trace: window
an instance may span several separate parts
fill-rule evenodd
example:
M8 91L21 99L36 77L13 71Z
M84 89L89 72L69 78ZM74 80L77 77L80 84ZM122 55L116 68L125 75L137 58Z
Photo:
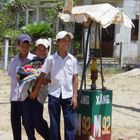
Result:
M133 19L132 21L135 27L131 28L131 41L137 41L138 40L138 36L139 24L139 20L137 19Z

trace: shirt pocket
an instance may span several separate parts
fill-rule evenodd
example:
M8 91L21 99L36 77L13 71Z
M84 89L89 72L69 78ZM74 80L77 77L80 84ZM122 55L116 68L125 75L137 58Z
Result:
M73 75L73 65L71 61L67 61L66 66L65 64L65 69L67 73Z

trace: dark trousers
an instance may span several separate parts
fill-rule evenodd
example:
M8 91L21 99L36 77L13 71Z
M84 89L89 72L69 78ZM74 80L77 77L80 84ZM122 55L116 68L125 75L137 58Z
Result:
M22 140L21 132L22 118L22 102L20 101L11 101L11 123L13 135L13 140Z
M43 115L43 106L40 102L39 103L37 99L35 100L34 101L29 98L28 98L24 101L23 102L23 114L24 126L26 131L27 137L28 135L29 140L36 140L35 136L34 127L38 133L46 140L48 140L49 134L49 132L48 123L44 120Z
M72 108L71 103L71 98L67 99L57 98L50 95L49 96L48 105L50 117L50 140L61 140L60 131L60 118L61 108L62 108L64 119L64 124L65 132L64 134L65 140L74 140L75 130L75 112Z

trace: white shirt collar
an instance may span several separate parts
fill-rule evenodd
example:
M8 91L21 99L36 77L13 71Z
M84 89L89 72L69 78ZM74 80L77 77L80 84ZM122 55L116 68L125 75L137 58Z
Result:
M54 57L62 57L58 54L57 50L54 55ZM67 54L65 58L64 59L68 58L67 57L71 58L71 55L68 51Z
M33 54L29 52L27 56L27 59L32 60L36 55Z
M33 53L28 52L28 54L26 58L26 60L31 60L37 55L31 54ZM19 59L20 58L20 54L18 54Z

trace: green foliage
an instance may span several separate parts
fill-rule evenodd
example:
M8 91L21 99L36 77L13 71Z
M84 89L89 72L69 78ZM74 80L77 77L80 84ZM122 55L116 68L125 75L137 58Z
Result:
M78 1L79 0L73 0L74 4L76 5Z
M62 12L62 10L64 6L66 0L61 0L57 1L57 10L58 12ZM74 4L75 6L78 0L73 0Z
M39 1L37 0L31 0L33 1L25 0L12 0L14 1L2 3L2 10L1 10L3 15L2 18L5 22L6 27L11 27L13 29L18 29L22 26L23 26L25 21L24 16L25 18L25 13L26 9L30 7L31 5L36 3L37 2Z
M12 0L14 1L4 3L4 6L12 12L17 12L25 10L25 9L33 4L37 3L37 0L31 0L33 1L25 0Z
M47 21L54 22L55 22L55 18L56 19L58 15L57 11L55 7L54 7L50 9L44 9L44 14L47 19Z
M47 17L47 21L55 22L54 21L54 19L56 19L58 15L59 12L62 12L64 5L66 0L58 0L60 1L56 1L56 6L52 7L53 8L44 9L45 15ZM77 2L77 0L73 0L74 4L74 6Z
M21 33L21 31L20 30L6 29L3 34L4 36L8 36L13 39L16 39Z
M51 27L51 24L49 24L45 22L39 22L41 23L29 24L28 25L23 27L21 30L23 32L28 34L32 36L33 40L36 40L37 38L46 37L44 38L53 37L54 34Z
M16 45L17 47L17 40L18 36L22 33L21 32L20 30L16 30L10 29L9 28L5 30L3 34L3 39L5 37L9 37L10 39L10 45L11 47L9 51L9 56L15 55L17 52L18 51Z
M10 17L7 15L6 17L6 13L7 13L5 9L5 7L1 6L0 9L0 34L1 32L0 37L1 39L3 35L3 33L6 27L8 28L7 24L8 22L7 23L8 19L7 17Z
M76 48L81 48L80 41L74 41L73 45L75 49Z
M62 12L63 7L65 3L65 0L59 0L61 1L57 1L57 5L55 10L58 12Z
M10 12L16 12L24 10L26 7L26 3L23 1L17 0L15 0L10 3L6 3L6 5Z

